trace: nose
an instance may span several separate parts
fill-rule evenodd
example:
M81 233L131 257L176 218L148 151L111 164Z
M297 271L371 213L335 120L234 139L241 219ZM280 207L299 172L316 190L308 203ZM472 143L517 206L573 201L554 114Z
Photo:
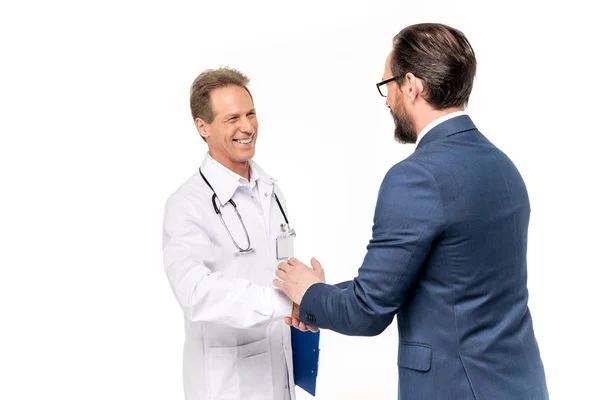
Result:
M251 121L247 118L245 118L242 122L240 129L242 132L251 134L254 133L255 130L253 125Z

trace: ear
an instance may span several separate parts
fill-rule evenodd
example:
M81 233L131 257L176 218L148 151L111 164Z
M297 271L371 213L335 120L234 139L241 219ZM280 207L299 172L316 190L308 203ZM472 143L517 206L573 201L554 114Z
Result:
M407 73L405 79L408 83L407 90L407 94L410 100L414 102L417 98L421 96L424 90L423 84L422 80L418 78L411 73Z
M206 139L209 135L208 129L208 125L205 121L200 118L196 118L194 122L197 129L202 138Z

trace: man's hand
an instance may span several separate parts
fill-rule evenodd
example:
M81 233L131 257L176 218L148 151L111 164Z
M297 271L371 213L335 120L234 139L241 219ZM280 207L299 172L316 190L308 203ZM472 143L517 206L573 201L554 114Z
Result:
M314 333L318 331L318 327L307 325L299 320L299 306L295 303L293 303L292 317L285 317L286 324L304 332L308 330Z
M279 279L274 279L274 285L284 292L295 304L300 304L305 293L312 284L321 282L324 283L325 281L324 271L318 261L314 258L311 259L312 269L294 258L290 258L287 263L283 262L279 264L276 274Z

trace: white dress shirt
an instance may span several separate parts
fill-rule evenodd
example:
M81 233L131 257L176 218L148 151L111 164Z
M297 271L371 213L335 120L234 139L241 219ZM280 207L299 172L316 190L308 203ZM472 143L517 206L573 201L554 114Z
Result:
M234 239L243 250L248 244L242 225L229 199L234 201L246 227L254 251L242 254L238 251L216 213L212 204L213 192L197 172L168 199L165 210L163 241L164 266L173 291L183 311L186 335L183 358L183 371L186 400L231 399L256 400L270 400L295 399L290 338L290 330L283 318L292 314L292 302L272 284L278 264L276 257L275 240L281 231L280 224L285 222L273 195L275 190L285 210L284 198L272 179L254 161L250 162L250 181L230 171L207 154L200 169L215 191L222 216Z
M432 129L436 126L448 120L461 115L465 115L467 114L463 111L457 111L445 115L436 119L430 123L418 134L416 143L417 147L419 143L426 134Z

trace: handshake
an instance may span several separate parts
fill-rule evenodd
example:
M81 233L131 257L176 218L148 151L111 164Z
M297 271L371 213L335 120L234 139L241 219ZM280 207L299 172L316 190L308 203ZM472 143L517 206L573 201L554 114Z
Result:
M303 297L309 287L315 283L325 283L325 278L324 271L319 262L314 258L311 259L312 269L296 259L292 257L287 262L283 262L278 265L278 269L276 275L278 279L274 279L274 285L286 294L294 302L291 316L285 318L286 324L302 331L308 331L317 332L318 328L314 326L310 326L300 321L299 308Z

